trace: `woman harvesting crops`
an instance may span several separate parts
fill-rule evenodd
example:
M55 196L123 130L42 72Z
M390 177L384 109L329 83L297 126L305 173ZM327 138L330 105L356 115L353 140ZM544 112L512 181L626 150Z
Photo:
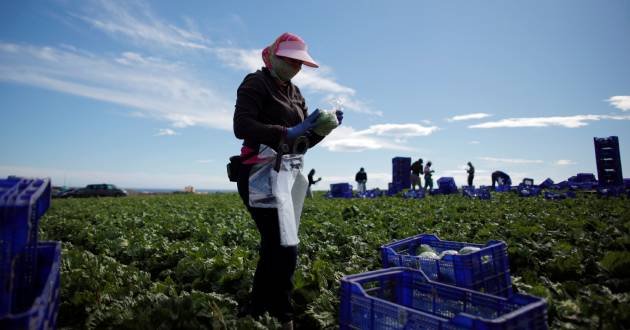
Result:
M295 172L302 168L301 154L318 143L342 121L343 114L340 110L332 113L316 110L309 115L305 101L299 89L290 81L301 69L302 64L315 68L319 66L308 53L306 44L299 36L289 33L284 33L262 52L264 68L246 76L238 89L234 118L234 132L236 137L244 140L241 152L242 165L239 169L237 183L239 194L255 222L261 237L258 265L255 274L250 303L241 314L262 315L266 310L283 322L284 328L292 328L292 317L291 294L293 287L292 279L297 262L297 225L304 195L290 196L280 194L281 186L277 183L290 173L288 182L297 186L301 174ZM293 213L293 208L287 210L282 207L285 198L292 199L294 205L299 204L299 212L293 215L297 222L292 240L286 236L287 213Z

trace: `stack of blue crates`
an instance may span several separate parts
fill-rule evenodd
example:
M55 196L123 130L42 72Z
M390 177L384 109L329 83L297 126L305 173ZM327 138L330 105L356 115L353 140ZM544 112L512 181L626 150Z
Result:
M620 187L624 184L623 179L619 145L618 136L612 136L607 138L594 138L595 151L599 183L600 187Z
M348 183L339 183L335 184L331 184L330 187L330 196L334 198L352 198L353 196L352 187L353 186Z
M593 189L597 187L598 183L596 179L594 174L590 173L578 173L577 175L572 177L568 178L568 187L573 190L584 189Z
M50 205L51 197L50 179L27 179L15 177L0 180L0 329L41 328L54 327L58 302L60 244L56 242L38 242L38 233L39 221Z
M394 157L392 160L392 184L396 186L400 187L400 189L409 189L411 186L410 176L411 172L411 157Z
M514 294L508 297L495 296L430 280L422 271L406 268L397 267L343 277L341 284L340 329L473 329L547 329L547 304L544 299L522 294Z
M534 329L547 329L547 302L543 298L513 293L510 275L507 245L502 241L491 241L481 244L445 241L432 234L421 234L381 246L383 269L344 277L341 281L340 329ZM441 257L432 257L421 253L428 246ZM470 253L452 254L466 246Z

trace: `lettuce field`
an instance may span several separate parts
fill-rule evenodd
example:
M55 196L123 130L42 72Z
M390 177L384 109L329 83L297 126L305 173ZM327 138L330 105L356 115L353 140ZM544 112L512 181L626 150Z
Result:
M628 198L600 198L592 194L578 193L577 198L550 202L539 197L521 198L511 193L493 193L493 200L468 199L460 195L430 196L422 200L408 200L398 197L386 197L374 199L327 199L320 194L306 201L300 231L299 259L294 281L295 326L299 329L317 329L336 328L339 300L339 281L342 276L381 268L379 248L382 244L421 233L433 233L446 240L480 243L493 239L505 240L508 245L513 285L516 291L544 297L549 301L549 323L551 328L570 329L617 329L630 327L630 205ZM120 198L54 200L52 206L40 222L40 239L63 241L59 328L170 329L176 328L199 329L273 329L281 326L274 318L267 316L257 319L237 317L239 306L245 302L252 283L257 259L258 232L238 196L234 194L137 196Z

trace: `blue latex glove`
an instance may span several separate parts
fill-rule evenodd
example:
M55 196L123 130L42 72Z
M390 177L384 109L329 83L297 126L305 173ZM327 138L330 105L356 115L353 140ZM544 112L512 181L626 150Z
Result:
M342 124L343 116L343 111L339 110L336 110L335 114L337 118L339 126L340 125Z
M316 122L320 115L320 111L321 110L317 109L307 117L305 119L303 122L297 125L287 128L287 140L294 140L298 137L305 134L307 130L308 130L314 127Z

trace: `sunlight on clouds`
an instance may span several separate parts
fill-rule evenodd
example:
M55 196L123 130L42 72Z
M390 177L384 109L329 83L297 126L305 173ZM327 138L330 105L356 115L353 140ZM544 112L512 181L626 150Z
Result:
M630 120L630 116L595 115L588 114L588 115L563 116L543 117L519 118L514 118L504 119L497 121L483 123L467 126L470 128L505 128L528 127L542 127L557 126L569 128L577 128L587 126L589 121L612 120Z
M555 163L555 165L562 166L573 165L577 164L577 163L571 160L557 160Z
M175 130L170 129L159 129L159 132L154 136L174 136L179 134L174 131Z
M608 102L613 106L623 111L627 111L630 110L630 96L613 96L606 100Z
M357 132L357 134L362 135L372 135L372 134L380 136L393 136L399 138L411 137L418 136L427 136L433 133L438 130L438 126L424 126L417 124L377 124L379 125L374 125L363 131Z
M197 125L227 130L232 129L232 117L233 101L219 95L189 73L181 63L172 63L152 57L144 57L139 54L127 52L117 56L97 56L89 53L57 48L19 45L0 43L0 81L9 81L44 88L130 107L149 117L170 121L176 127L180 128Z
M91 6L85 6L82 14L73 13L69 15L113 36L120 36L146 45L193 49L208 49L209 41L200 33L193 29L194 23L189 19L184 21L189 25L187 29L165 22L155 16L147 3L141 1L137 2L126 2L97 1L91 2Z
M326 75L332 69L322 66L318 69L304 67L292 81L303 91L327 94L323 102L330 103L334 100L340 100L344 110L378 116L382 116L382 112L372 110L363 102L354 98L355 90L349 87L340 84ZM226 65L235 69L248 72L253 72L260 69L264 64L261 57L261 50L256 49L220 48L220 47L209 50L214 54Z
M428 128L415 124L383 124L370 126L367 130L357 131L353 127L341 126L333 131L321 144L324 147L331 151L348 152L359 152L369 150L382 150L380 149L407 151L414 151L414 148L404 145L407 137L425 136L434 132L437 128L430 127Z
M492 116L491 115L486 113L473 113L471 114L454 116L450 118L447 118L447 121L461 121L478 119L482 119L488 117Z

